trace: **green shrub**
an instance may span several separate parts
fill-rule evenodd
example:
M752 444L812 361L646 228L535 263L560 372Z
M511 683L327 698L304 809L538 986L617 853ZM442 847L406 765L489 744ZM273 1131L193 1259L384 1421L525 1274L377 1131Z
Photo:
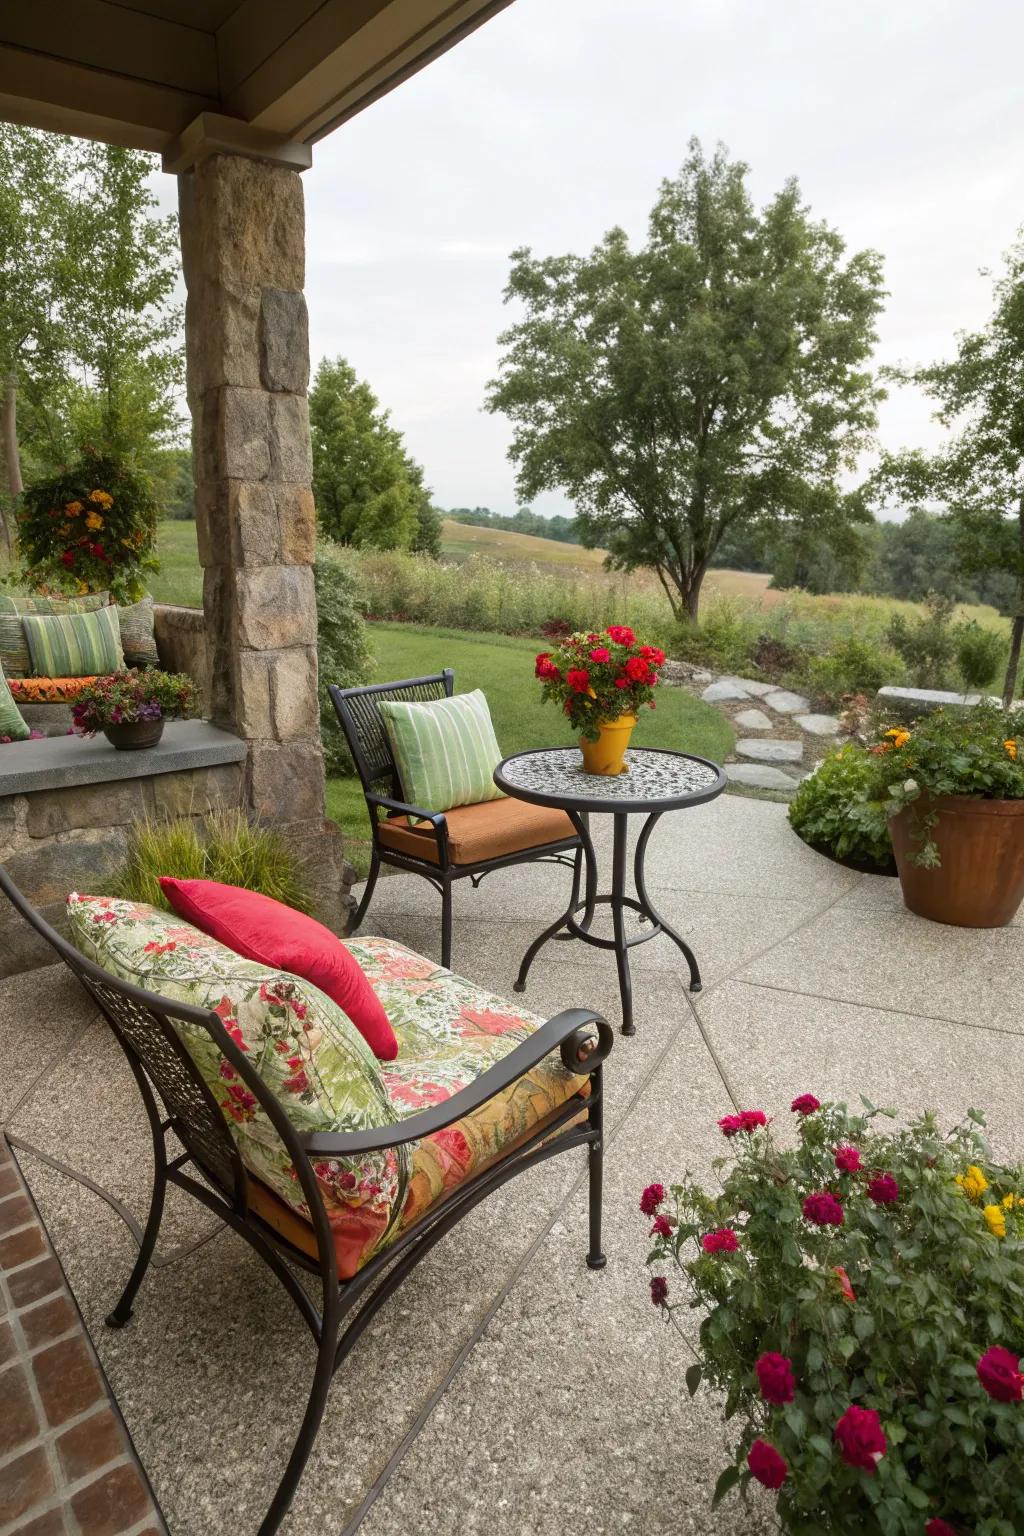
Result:
M352 559L339 551L329 554L319 551L313 564L318 620L318 653L320 721L326 772L330 776L351 774L353 766L328 690L330 683L343 687L357 686L367 681L372 660L367 643L366 627L360 614L359 567Z
M762 614L735 601L719 598L705 601L699 623L679 625L672 635L669 648L672 655L686 661L721 671L746 673L753 667L752 654L760 636Z
M941 688L949 682L957 649L956 633L952 622L955 606L953 599L941 593L930 592L925 600L925 615L911 621L902 614L895 614L890 621L888 637L889 643L906 662L913 685L920 688L934 689Z
M240 810L199 818L147 819L131 825L126 859L111 875L102 893L171 910L158 882L162 874L181 879L206 879L258 891L304 913L312 912L312 902L302 880L296 858L276 832L249 822Z
M975 619L958 626L956 633L956 662L966 689L986 689L993 681L1005 662L1006 646L1002 637L994 631L983 627Z
M804 842L840 861L870 872L888 873L895 867L884 801L876 797L874 763L867 749L848 744L821 761L816 771L803 780L789 807L790 824Z
M815 695L834 704L845 695L856 693L876 693L883 685L900 685L906 678L906 668L902 658L895 652L873 641L851 637L839 640L830 652L810 657L807 667L807 684Z

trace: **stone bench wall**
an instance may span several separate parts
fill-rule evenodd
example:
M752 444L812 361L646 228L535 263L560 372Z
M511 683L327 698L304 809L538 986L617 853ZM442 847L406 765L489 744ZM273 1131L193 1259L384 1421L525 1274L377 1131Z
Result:
M212 811L232 809L244 804L244 763L225 763L208 767L10 795L0 795L0 860L20 889L52 925L63 932L66 895L73 889L88 891L125 855L129 825L147 816L202 816ZM54 954L4 899L0 898L0 977L54 963Z

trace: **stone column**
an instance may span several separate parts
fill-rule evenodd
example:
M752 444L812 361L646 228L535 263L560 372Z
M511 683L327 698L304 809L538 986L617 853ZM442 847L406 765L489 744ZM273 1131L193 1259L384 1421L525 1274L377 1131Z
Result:
M316 611L312 566L315 530L307 399L309 356L304 284L304 212L302 182L297 171L234 153L204 157L178 178L183 269L187 291L186 318L187 389L192 418L197 527L204 584L212 720L248 741L247 797L252 813L276 825L307 855L307 876L316 889L323 920L339 926L347 889L337 830L324 822L324 769L318 721Z

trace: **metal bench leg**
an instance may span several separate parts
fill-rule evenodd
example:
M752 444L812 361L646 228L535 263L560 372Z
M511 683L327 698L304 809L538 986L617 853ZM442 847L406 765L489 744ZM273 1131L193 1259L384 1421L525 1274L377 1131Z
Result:
M132 1316L133 1302L145 1276L154 1252L163 1212L167 1179L166 1171L167 1165L164 1135L157 1106L145 1074L137 1064L132 1052L125 1053L143 1099L151 1129L154 1163L153 1186L150 1207L137 1259L124 1290L117 1304L104 1320L108 1327L117 1328L125 1326Z
M350 935L358 931L365 916L376 885L380 867L380 860L375 846L371 855L371 862L364 891L359 904L346 929L346 934Z

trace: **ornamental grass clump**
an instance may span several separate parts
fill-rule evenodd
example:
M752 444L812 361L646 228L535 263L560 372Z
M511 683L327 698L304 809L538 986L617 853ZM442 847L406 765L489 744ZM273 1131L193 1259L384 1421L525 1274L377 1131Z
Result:
M643 1191L639 1208L652 1225L651 1298L688 1342L687 1310L701 1310L698 1347L685 1379L691 1396L703 1381L725 1397L725 1417L740 1424L733 1462L719 1476L713 1501L755 1480L775 1492L782 1529L800 1536L850 1532L863 1536L1020 1536L1024 1528L1024 1171L996 1165L979 1130L985 1118L976 1110L946 1135L929 1112L901 1130L882 1130L877 1117L894 1113L868 1104L860 1115L806 1093L792 1102L796 1146L780 1146L760 1110L728 1116L719 1123L732 1155L717 1162L722 1188L709 1194L689 1176L667 1190L658 1183Z
M659 648L639 642L633 630L625 625L612 625L599 633L595 631L573 633L554 649L537 654L534 673L543 685L543 700L558 703L574 729L587 740L598 740L600 724L637 712L644 705L655 709L654 689L659 680L659 668L665 663L665 653Z
M922 717L911 726L895 725L883 732L879 741L868 749L872 767L865 790L869 799L883 800L889 818L912 806L910 825L912 846L911 863L925 867L939 867L940 859L933 833L937 818L933 801L936 797L955 796L997 800L1024 799L1024 710L1006 710L996 705L982 704L954 711L937 710Z

